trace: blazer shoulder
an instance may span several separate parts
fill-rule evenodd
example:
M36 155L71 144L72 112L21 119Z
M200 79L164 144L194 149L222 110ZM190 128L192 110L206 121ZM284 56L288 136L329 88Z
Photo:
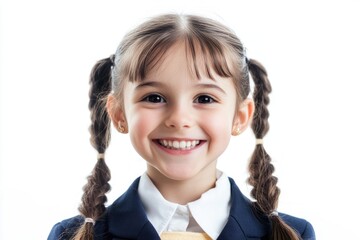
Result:
M66 219L54 225L48 237L48 240L67 240L71 239L79 228L84 222L84 217L79 215L68 219ZM100 239L102 240L109 239L108 225L107 218L107 212L105 212L105 214L97 220L94 226L94 239L96 240Z
M311 223L304 219L292 216L287 214L281 213L279 213L279 216L290 226L297 231L302 238L304 240L315 240L316 238L314 229Z
M79 216L69 218L55 224L51 230L49 235L47 239L50 240L67 240L71 238L72 237L83 222L83 217Z

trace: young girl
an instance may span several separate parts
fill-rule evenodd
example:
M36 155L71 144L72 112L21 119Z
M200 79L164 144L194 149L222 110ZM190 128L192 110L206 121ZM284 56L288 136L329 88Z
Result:
M274 168L262 142L269 128L267 107L271 90L266 71L260 63L247 57L243 45L233 32L218 22L203 17L187 15L162 15L149 20L125 36L114 55L98 62L93 68L90 79L91 143L98 152L98 160L84 190L79 216L62 221L54 226L48 239L247 239L315 239L313 228L307 221L277 212L278 199L280 192L277 186L277 178L272 175ZM129 189L109 207L104 206L107 200L105 195L109 190L110 171L106 165L104 155L110 140L110 121L122 134L128 134L135 149L147 163L147 171L131 185ZM216 168L217 159L225 151L232 135L239 135L250 123L256 137L256 146L249 164L249 181L253 188L250 195L256 200L252 203L240 191L234 181ZM248 98L250 73L255 84L253 98Z

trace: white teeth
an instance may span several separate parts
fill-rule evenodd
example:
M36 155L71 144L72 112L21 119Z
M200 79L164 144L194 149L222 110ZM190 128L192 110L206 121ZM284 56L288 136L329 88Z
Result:
M159 143L163 146L170 149L182 149L180 150L190 149L195 147L201 142L198 140L186 141L184 140L180 141L174 140L176 141L166 140L159 140Z
M178 141L173 141L172 147L175 148L179 148L180 144Z
M181 141L180 144L180 148L182 148L182 149L186 147L187 145L185 141Z

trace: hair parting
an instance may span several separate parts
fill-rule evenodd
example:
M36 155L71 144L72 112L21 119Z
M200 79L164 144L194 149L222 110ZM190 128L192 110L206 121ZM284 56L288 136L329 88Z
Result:
M112 56L97 62L93 68L90 77L89 105L89 109L91 113L91 124L89 128L91 136L90 141L93 147L96 149L100 156L97 161L93 169L91 174L87 179L87 183L83 189L82 203L79 207L79 211L83 216L84 218L90 218L95 221L101 217L105 211L105 204L107 200L106 193L110 190L110 186L109 182L111 177L109 169L105 162L104 155L110 141L110 120L105 109L105 97L111 92L111 70L114 60ZM73 237L73 240L91 240L94 238L93 229L94 223L90 222L84 221Z
M280 190L277 186L278 178L272 175L275 169L271 162L271 158L264 148L263 144L257 144L250 160L249 167L250 175L247 182L254 187L251 192L251 196L255 199L254 206L256 212L261 212L270 218L272 230L269 239L274 240L297 240L301 239L298 235L296 231L289 226L276 214L271 214L277 209ZM248 68L255 84L253 95L253 97L255 104L255 111L251 127L257 139L262 139L267 133L269 129L269 125L268 121L269 113L267 106L269 103L269 96L268 96L272 89L264 66L257 61L252 59L247 59Z

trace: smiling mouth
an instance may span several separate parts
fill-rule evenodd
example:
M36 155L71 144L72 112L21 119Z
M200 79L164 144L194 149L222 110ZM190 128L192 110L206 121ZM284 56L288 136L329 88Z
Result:
M197 147L202 141L200 140L172 140L162 139L158 139L157 142L159 144L165 148L169 149L180 150L189 150Z

